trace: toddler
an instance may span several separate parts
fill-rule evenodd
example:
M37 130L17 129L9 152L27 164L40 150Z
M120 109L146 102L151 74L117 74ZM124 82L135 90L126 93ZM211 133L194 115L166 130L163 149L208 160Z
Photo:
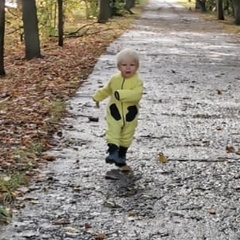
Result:
M142 97L143 91L143 82L139 77L137 71L139 67L139 57L136 51L132 49L126 48L119 52L116 57L117 59L117 68L120 71L111 77L104 87L101 88L96 91L92 98L96 103L96 107L100 107L98 103L109 97L109 101L107 105L106 114L106 121L107 125L106 136L106 141L108 145L108 155L106 158L106 163L114 164L119 167L126 166L126 153L133 140L136 127L138 123L139 107L139 103Z

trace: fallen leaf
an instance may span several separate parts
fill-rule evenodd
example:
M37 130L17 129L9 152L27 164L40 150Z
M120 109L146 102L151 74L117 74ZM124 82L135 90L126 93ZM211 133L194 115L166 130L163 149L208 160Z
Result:
M229 153L235 153L236 151L234 147L232 146L226 146L226 152Z
M56 157L54 156L48 155L46 155L42 157L44 160L49 161L55 161L56 159Z
M64 227L64 231L69 234L72 233L79 233L80 231L76 228L68 226L66 227Z
M61 218L54 221L55 226L56 225L65 225L70 223L71 222L67 219L65 218Z
M95 239L96 240L103 240L105 237L105 233L101 232L97 233L96 232Z
M29 188L27 187L21 187L17 189L17 191L22 193L25 194L29 191Z
M131 210L133 211L129 211L128 214L129 217L135 217L137 214L135 210Z
M126 165L122 167L120 167L120 170L123 172L128 172L132 171L131 167L127 165Z
M210 213L208 214L215 215L216 214L216 210L214 208L210 208L208 212Z
M87 223L84 224L85 229L92 228L91 224Z
M108 200L106 201L105 201L103 205L106 207L111 208L121 208L123 207L118 204L113 200L111 201L112 200Z
M158 155L158 159L161 163L165 163L168 162L168 157L166 156L161 152L159 152Z
M235 153L238 155L240 155L240 148L238 148L238 149Z

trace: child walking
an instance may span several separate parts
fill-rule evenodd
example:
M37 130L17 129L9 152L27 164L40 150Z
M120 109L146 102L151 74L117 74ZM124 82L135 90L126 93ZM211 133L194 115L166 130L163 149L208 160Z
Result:
M107 125L106 134L106 141L108 145L108 155L106 158L106 163L114 164L119 167L126 166L126 154L128 149L132 143L134 136L135 130L138 124L139 105L143 92L143 82L139 77L137 71L139 67L139 57L137 51L127 48L119 52L116 57L117 61L117 67L119 72L112 76L106 84L105 86L97 90L92 97L96 103L96 107L100 107L98 103L109 97L109 101L107 105L106 114L106 121Z

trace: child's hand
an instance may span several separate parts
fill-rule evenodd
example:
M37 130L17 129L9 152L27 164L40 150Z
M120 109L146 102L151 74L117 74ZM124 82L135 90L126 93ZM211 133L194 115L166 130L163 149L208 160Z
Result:
M96 108L99 108L100 106L98 101L97 101L93 98L92 98L95 103Z
M96 104L96 108L100 108L99 102L96 101L95 104Z

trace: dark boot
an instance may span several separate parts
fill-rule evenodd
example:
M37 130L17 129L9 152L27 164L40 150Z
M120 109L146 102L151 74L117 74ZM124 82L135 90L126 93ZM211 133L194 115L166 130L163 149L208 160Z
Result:
M116 163L116 165L122 167L120 166L125 166L126 164L126 155L128 148L126 147L120 146L118 154L119 159L118 157L118 163Z
M112 164L115 163L118 158L119 147L117 145L113 144L108 144L108 148L109 146L108 151L109 155L106 158L106 163Z

